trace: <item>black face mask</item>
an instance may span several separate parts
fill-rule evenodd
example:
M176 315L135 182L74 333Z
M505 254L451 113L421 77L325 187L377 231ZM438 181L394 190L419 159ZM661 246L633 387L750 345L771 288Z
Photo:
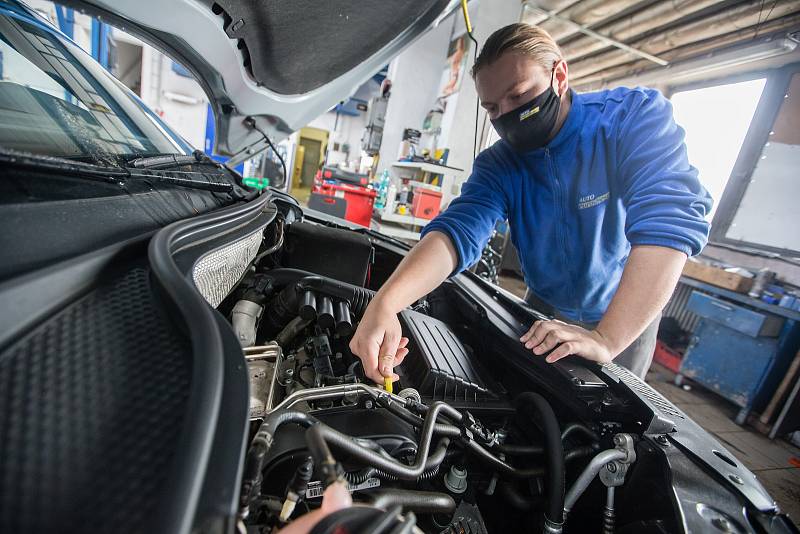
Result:
M513 149L519 152L527 152L544 146L554 127L558 116L561 100L552 87L552 75L551 84L544 92L535 97L531 101L490 121L500 137L511 145Z

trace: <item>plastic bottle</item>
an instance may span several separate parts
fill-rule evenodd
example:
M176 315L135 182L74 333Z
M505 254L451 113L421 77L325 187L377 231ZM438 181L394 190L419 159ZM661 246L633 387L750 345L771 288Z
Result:
M378 195L375 202L375 209L381 210L385 207L387 199L387 195L390 181L389 170L384 170L378 183Z

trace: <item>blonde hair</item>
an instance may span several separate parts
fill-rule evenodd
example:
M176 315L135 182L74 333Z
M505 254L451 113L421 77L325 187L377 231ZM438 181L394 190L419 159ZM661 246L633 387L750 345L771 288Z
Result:
M506 52L516 52L528 56L549 71L555 64L563 58L562 52L554 40L547 31L539 27L524 23L514 23L497 30L487 39L471 70L471 74L473 78L480 69L494 62Z

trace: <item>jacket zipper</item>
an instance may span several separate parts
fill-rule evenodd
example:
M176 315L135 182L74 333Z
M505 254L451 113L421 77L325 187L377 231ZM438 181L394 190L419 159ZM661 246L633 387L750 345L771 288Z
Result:
M545 154L552 177L555 184L557 216L558 221L565 221L565 212L563 204L564 193L562 189L562 185L557 173L549 148L545 148ZM559 254L563 272L569 273L566 253L567 249L567 244L561 224L556 224L557 241L561 244ZM573 309L577 310L577 306L574 306L574 296L571 284L567 284L566 290L568 293L569 301L573 303Z

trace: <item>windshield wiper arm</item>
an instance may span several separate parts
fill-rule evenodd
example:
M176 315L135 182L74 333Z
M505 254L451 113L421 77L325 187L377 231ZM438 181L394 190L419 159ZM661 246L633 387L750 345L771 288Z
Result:
M166 154L151 156L138 157L127 162L128 166L139 169L146 169L169 168L178 166L204 164L220 167L218 163L197 149L192 155L174 154Z
M126 179L133 179L142 178L181 187L218 192L232 193L235 189L232 183L223 182L207 181L173 177L151 171L126 168L102 166L75 162L61 158L33 155L14 151L0 150L0 164L40 171L52 171L60 174L119 184L123 184Z

